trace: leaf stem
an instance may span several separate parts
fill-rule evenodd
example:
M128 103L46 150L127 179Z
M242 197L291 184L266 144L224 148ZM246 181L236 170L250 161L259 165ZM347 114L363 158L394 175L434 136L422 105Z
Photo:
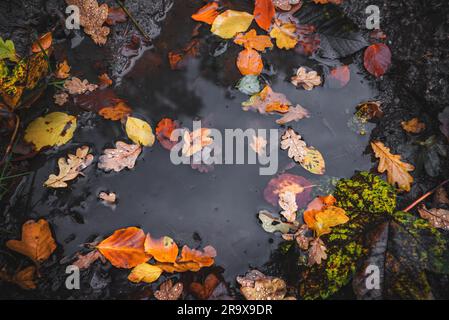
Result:
M147 41L151 41L151 39L147 33L145 32L141 26L124 5L121 1L122 0L115 0L116 2L127 15L131 20L140 33L144 36Z
M401 211L408 212L421 202L434 193L439 188L443 186L449 182L449 179L447 179L431 190L426 193L416 200L406 208L403 210Z

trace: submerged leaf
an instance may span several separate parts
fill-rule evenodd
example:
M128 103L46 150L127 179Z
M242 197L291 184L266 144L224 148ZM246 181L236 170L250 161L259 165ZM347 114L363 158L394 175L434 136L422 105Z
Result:
M270 86L266 85L263 90L256 94L250 97L250 99L242 103L243 109L246 111L253 109L263 114L272 112L277 111L283 113L287 112L291 103L284 94L275 92L272 90Z
M288 191L293 192L296 196L296 202L299 208L305 207L310 200L311 188L313 186L310 181L301 176L296 175L287 173L285 173L271 179L264 190L264 199L273 206L277 206L279 199L279 195Z
M178 300L181 296L183 292L183 286L182 282L177 282L177 283L173 285L173 281L170 279L160 285L159 290L157 290L154 294L155 298L158 300Z
M252 75L248 75L243 77L239 80L239 81L236 87L241 92L248 95L253 95L261 91L261 88L258 76Z
M428 220L431 225L436 228L444 229L445 230L449 230L449 210L433 208L431 209L427 209L424 204L418 208L418 209L420 216L424 219Z
M294 107L290 107L287 113L284 114L280 119L276 120L277 125L278 124L283 125L292 121L298 121L304 118L309 118L310 114L308 110L302 107L302 106L298 104Z

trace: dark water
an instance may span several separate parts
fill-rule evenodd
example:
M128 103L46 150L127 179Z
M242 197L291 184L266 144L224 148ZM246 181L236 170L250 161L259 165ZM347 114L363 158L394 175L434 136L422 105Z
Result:
M49 174L57 171L56 164L58 158L82 145L90 145L97 160L104 148L111 147L116 140L128 141L120 123L105 120L94 114L67 107L80 113L78 128L72 141L55 152L50 151L32 160L34 171L20 186L10 210L27 218L44 217L50 222L59 245L63 247L63 255L70 255L78 250L80 244L91 240L94 235L107 236L116 229L131 226L139 226L154 236L168 235L180 243L195 247L209 244L217 248L216 264L224 268L226 280L233 281L236 275L245 273L250 266L260 267L267 263L271 252L280 244L280 237L264 232L255 215L261 209L277 210L266 203L261 195L271 176L259 176L259 165L217 165L211 173L199 173L187 165L174 166L170 161L169 152L156 143L152 148L146 148L137 161L135 169L116 173L105 173L93 165L84 171L86 176L76 179L66 190L53 190L42 187ZM219 43L213 37L203 38L200 57L187 60L185 69L173 71L168 67L167 54L170 50L180 49L189 42L195 23L188 17L196 9L177 2L163 24L161 36L154 42L154 48L148 50L138 59L130 72L123 76L115 91L129 102L135 113L147 119L153 127L162 117L171 117L182 121L183 125L191 128L192 120L201 119L207 126L222 130L226 128L279 128L275 121L278 117L242 111L240 104L249 97L232 88L240 76L234 64L240 47L230 43L227 51L216 58L209 55ZM370 156L363 154L368 142L369 135L359 136L348 128L347 123L358 103L375 98L375 93L370 84L360 75L357 65L351 65L351 79L348 85L341 89L316 88L311 92L296 88L287 81L297 66L305 65L320 70L317 63L293 52L276 49L264 56L266 65L274 71L268 78L274 91L283 93L294 103L299 103L310 111L312 117L290 124L308 143L321 151L326 161L326 176L349 177L356 170L365 170L371 167ZM107 55L107 50L95 47L86 39L68 55L75 74L92 75L93 65ZM100 191L113 191L119 196L115 209L104 205L96 198ZM279 171L291 162L284 151L279 152ZM288 171L303 176L313 181L314 177L298 166Z

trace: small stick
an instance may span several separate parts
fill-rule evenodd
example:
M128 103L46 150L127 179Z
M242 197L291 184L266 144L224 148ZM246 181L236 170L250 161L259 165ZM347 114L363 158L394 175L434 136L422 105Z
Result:
M143 29L140 25L131 14L129 11L123 4L120 0L115 0L117 3L121 8L127 15L131 20L140 33L144 36L147 41L151 41L151 39L149 36Z
M441 183L433 189L429 191L415 201L402 211L407 212L408 212L421 202L431 195L439 188L443 186L449 182L449 178Z
M5 154L1 162L0 161L0 165L3 165L12 149L17 135L20 123L20 118L15 113L16 120L15 129L8 145L6 149Z

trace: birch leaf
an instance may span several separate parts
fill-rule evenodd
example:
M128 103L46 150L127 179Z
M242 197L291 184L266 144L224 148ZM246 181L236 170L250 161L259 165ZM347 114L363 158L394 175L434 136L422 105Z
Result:
M250 14L245 12L232 10L227 10L215 18L212 24L211 32L220 37L224 39L229 39L234 37L237 33L246 31L252 22L254 17Z
M275 24L270 32L270 37L276 39L276 46L281 49L291 49L295 47L298 41L296 34L296 25L292 23L286 23L281 25Z
M146 122L140 119L133 117L128 116L126 123L126 132L130 140L137 144L140 144L144 146L152 146L155 141L155 137L153 133L150 125Z
M137 283L142 282L151 283L155 281L159 278L163 271L163 270L156 266L148 264L149 263L142 263L133 268L133 269L129 275L128 278L131 282Z

